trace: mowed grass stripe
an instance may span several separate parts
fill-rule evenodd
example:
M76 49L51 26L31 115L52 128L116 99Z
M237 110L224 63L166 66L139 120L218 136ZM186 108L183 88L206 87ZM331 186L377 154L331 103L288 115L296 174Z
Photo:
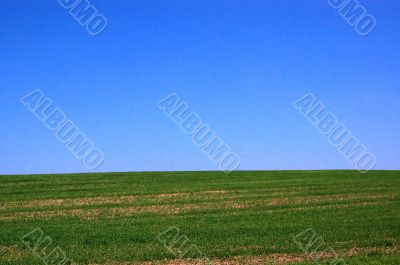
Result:
M372 181L377 185L381 184L391 186L391 184L398 184L398 179L388 176L382 184L381 179L375 174L370 173L366 174L358 174L351 171L333 171L331 177L325 172L317 171L310 174L302 172L290 171L276 172L273 176L271 172L259 172L255 171L250 177L248 172L233 173L227 176L220 172L204 172L196 173L190 172L186 173L184 172L159 174L155 173L140 173L129 175L122 173L110 174L114 177L111 177L106 174L92 175L94 174L82 175L61 176L62 181L58 180L58 175L39 176L24 176L25 179L34 178L40 179L40 181L31 181L31 184L23 189L20 187L7 187L1 192L0 201L6 196L11 200L13 196L19 199L27 198L25 196L43 198L49 197L56 198L64 197L69 198L87 196L94 196L99 193L101 197L113 192L135 194L154 194L161 193L202 191L213 189L228 189L232 190L245 188L252 189L262 186L280 188L278 187L289 188L299 186L319 186L326 187L333 184L348 185L368 185ZM13 182L18 183L18 181L14 181L12 177L2 177L2 183ZM396 175L394 174L384 173L388 175ZM151 185L145 185L145 183L151 183ZM172 174L172 178L167 177ZM195 174L196 178L191 177ZM106 181L102 179L106 177Z
M286 208L295 208L306 209L316 207L344 207L354 205L381 205L395 201L395 193L386 193L388 194L370 195L357 194L343 195L310 196L294 197L273 197L267 199L263 197L231 197L209 200L204 199L196 202L183 200L173 204L165 202L161 199L168 196L162 196L158 198L158 203L154 201L150 204L134 204L134 199L130 197L123 199L114 199L114 204L110 200L96 201L91 201L79 200L69 207L60 207L56 210L48 210L49 207L41 207L36 201L37 207L28 207L28 210L10 209L2 214L0 220L12 220L20 218L52 217L59 216L76 216L89 219L101 216L108 216L109 219L117 215L128 215L144 213L150 213L169 214L185 212L190 212L194 210L236 209L257 208L263 209Z
M286 188L284 191L262 190L238 190L234 191L224 190L219 190L199 192L189 193L190 192L180 193L161 194L151 195L130 195L103 197L89 197L62 199L35 200L13 201L0 203L0 211L11 210L16 208L25 209L43 207L51 207L64 208L74 206L99 205L105 204L110 205L128 204L145 205L176 203L213 202L223 200L230 200L234 199L241 200L249 200L265 198L277 199L284 198L291 198L305 196L327 198L330 196L335 196L343 198L352 197L358 197L373 196L377 197L390 195L395 196L396 192L386 192L386 190L374 188L369 190L363 189L347 189L342 192L338 191L334 192L317 190L307 191L293 189L293 192Z

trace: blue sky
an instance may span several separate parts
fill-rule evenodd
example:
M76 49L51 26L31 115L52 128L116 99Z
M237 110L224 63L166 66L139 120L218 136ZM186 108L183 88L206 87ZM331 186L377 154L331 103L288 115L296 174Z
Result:
M19 101L21 97L36 89L41 89L105 154L105 161L96 171L187 170L218 170L217 166L156 106L157 101L172 93L177 93L241 158L240 169L337 169L354 168L292 105L293 101L311 92L326 105L377 158L376 169L400 169L400 35L400 3L396 1L359 1L377 19L376 29L367 36L361 36L325 1L311 1L177 0L89 1L107 18L108 26L99 36L92 36L55 0L4 1L0 2L0 90L0 174L78 172L90 171Z

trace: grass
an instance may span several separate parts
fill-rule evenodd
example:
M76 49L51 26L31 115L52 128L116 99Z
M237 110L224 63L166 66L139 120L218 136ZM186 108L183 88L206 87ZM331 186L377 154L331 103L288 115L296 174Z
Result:
M227 175L221 172L158 172L10 176L0 176L0 264L19 265L44 264L19 239L35 228L40 228L53 240L50 249L59 246L76 264L141 264L164 263L176 259L175 255L167 250L157 238L158 234L173 226L178 227L184 236L215 264L274 264L316 264L293 242L293 237L311 227L324 241L326 246L345 259L347 264L400 264L400 205L399 201L400 181L400 171L373 171L363 174L353 171L339 171L246 171L234 172ZM320 264L328 264L333 258L321 259Z

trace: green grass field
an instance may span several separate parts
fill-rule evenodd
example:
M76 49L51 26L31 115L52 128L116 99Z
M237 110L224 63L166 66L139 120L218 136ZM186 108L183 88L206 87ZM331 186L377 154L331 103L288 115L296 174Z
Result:
M5 176L0 176L0 264L44 264L31 250L22 243L21 237L38 227L53 240L47 251L58 246L77 264L190 264L187 260L178 261L175 253L168 250L157 238L160 233L171 227L177 227L189 240L189 245L195 245L214 264L314 264L312 253L306 253L294 242L293 237L311 227L330 249L335 251L348 264L400 264L400 171L374 171L364 174L353 171L242 171L229 174L218 172L162 172ZM322 257L318 264L334 264L332 255L324 248L319 250Z

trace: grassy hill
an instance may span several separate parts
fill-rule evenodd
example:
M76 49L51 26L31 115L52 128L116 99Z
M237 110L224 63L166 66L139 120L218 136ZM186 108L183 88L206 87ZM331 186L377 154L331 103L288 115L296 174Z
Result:
M227 175L222 172L161 172L0 176L0 264L44 264L42 260L58 246L70 261L81 264L196 264L187 258L202 259L199 264L235 264L314 264L315 257L320 256L319 264L342 262L336 264L400 264L400 171L374 171L364 174L353 171L239 171ZM41 231L52 240L47 248L37 244L36 249L28 242L40 241L34 236L37 231ZM46 262L51 265L51 256Z

